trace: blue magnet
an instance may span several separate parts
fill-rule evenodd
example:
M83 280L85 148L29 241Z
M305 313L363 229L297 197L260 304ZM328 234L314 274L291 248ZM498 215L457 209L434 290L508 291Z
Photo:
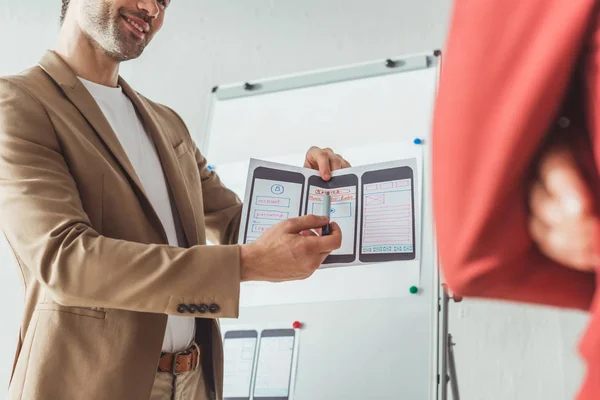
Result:
M423 143L423 140L419 138L415 138L414 140L414 144L419 145Z

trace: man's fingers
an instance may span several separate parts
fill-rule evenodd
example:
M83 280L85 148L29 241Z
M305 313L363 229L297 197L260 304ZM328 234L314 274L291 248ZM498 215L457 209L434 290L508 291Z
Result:
M315 160L317 163L319 172L322 179L328 181L331 177L331 170L330 159L327 153L323 152L319 152L319 153L315 155Z
M310 229L312 230L304 230L300 232L300 235L308 237L319 236L320 236L319 230L315 229L315 230Z
M330 225L330 234L326 236L305 238L307 246L313 251L317 254L329 253L332 251L337 249L341 246L342 236L341 230L338 224L333 221Z
M319 170L321 178L324 180L329 180L331 177L331 168L329 160L329 157L327 153L315 147L315 150L311 149L307 154L305 162L305 167L307 167Z
M336 156L330 160L331 169L332 171L342 169L343 167L342 159Z
M330 148L326 148L322 149L313 145L307 152L304 165L305 168L310 168L319 170L322 179L328 181L332 175L332 171L350 167L350 163L338 154L337 154Z
M339 155L338 156L342 161L342 168L350 168L351 166L349 162Z
M342 233L341 229L337 223L331 221L330 226L330 234L322 238L320 242L321 246L321 253L328 253L337 249L341 248L342 238Z
M560 204L568 214L578 216L592 210L592 196L583 177L578 168L577 164L568 148L564 147L557 147L549 152L542 161L540 167L540 173L541 179L549 195L559 200Z
M342 159L339 155L334 152L331 148L327 148L323 149L326 153L329 160L330 167L332 172L333 171L338 170L343 168Z
M322 179L328 181L331 177L331 173L332 171L344 168L344 164L345 160L334 152L331 148L326 148L322 149L318 147L314 146L308 150L305 162L305 167L307 167L319 170Z
M285 231L289 233L299 233L307 230L320 228L326 225L329 221L328 217L314 215L310 214L312 215L308 215L290 219L285 222Z

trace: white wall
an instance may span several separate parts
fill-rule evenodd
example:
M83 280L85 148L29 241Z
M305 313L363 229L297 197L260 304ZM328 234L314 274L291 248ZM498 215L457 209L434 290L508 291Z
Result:
M163 29L141 59L122 66L122 73L133 86L151 98L174 107L185 119L198 142L202 139L210 90L214 85L243 81L439 48L443 47L451 0L218 0L173 0ZM585 323L585 315L522 306L469 300L452 306L451 329L456 339L457 365L462 398L469 400L543 399L560 400L573 398L584 371L575 352L576 343ZM0 0L0 75L14 73L36 62L44 49L53 47L61 0ZM22 296L14 263L7 249L0 248L0 285L1 301L10 310L0 328L0 387L5 387L12 361L12 348L17 332Z

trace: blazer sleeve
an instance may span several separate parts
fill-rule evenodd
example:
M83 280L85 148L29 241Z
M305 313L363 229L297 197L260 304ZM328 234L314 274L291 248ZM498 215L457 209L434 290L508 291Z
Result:
M197 246L187 249L162 245L149 245L104 237L94 230L83 208L76 184L61 152L61 146L50 119L42 105L24 89L9 80L0 79L0 226L22 267L30 272L59 304L67 306L95 307L177 315L189 315L189 305L216 304L210 313L192 315L210 318L236 318L239 312L240 259L239 246Z
M441 267L450 288L459 295L509 300L569 308L589 309L595 287L593 274L576 271L559 265L544 257L536 248L528 232L527 221L528 176L533 160L548 132L555 128L562 102L578 62L595 2L586 0L561 1L521 0L486 1L456 0L453 12L435 112L433 140L433 200Z
M218 175L207 167L207 161L196 146L195 155L196 161L199 169L202 182L202 188L204 203L204 211L207 234L208 239L213 243L226 244L237 244L239 231L241 223L242 203L235 193L223 185Z

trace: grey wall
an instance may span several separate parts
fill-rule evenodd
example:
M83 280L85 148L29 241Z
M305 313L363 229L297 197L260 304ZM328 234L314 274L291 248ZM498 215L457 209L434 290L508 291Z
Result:
M174 107L184 117L198 143L202 139L210 89L213 85L235 82L351 63L443 47L451 0L217 0L174 0L163 30L141 59L122 66L122 73L137 89L151 98ZM451 329L455 336L460 388L464 399L471 400L539 399L560 400L572 398L584 372L574 349L585 322L584 315L537 308L469 300L452 308ZM15 73L36 62L44 49L53 48L61 0L0 0L0 75ZM21 309L22 291L17 280L16 268L7 249L0 246L0 299L8 308L0 329L0 387L5 387L12 364L12 356Z

